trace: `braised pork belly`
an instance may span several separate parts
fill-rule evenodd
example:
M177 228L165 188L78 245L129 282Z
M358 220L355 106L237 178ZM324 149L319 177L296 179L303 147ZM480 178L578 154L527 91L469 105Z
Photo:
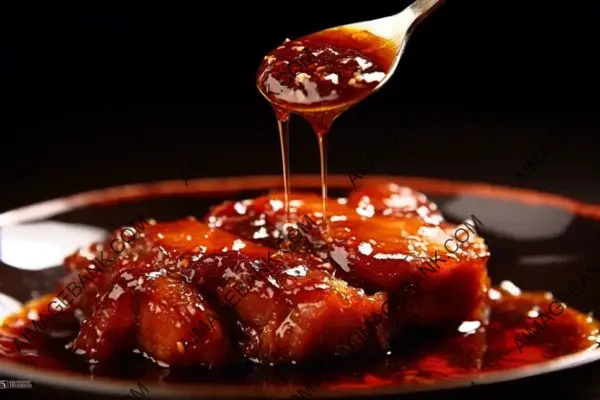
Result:
M424 194L393 184L366 187L353 191L347 199L328 200L328 215L326 225L321 212L321 198L314 194L294 194L290 202L290 224L285 221L282 193L275 193L252 200L225 203L214 208L206 220L211 226L238 233L247 239L273 248L275 242L282 251L299 251L312 253L329 260L337 269L337 275L354 285L370 292L381 291L389 294L390 313L396 316L396 323L427 325L453 324L466 320L487 321L487 292L490 286L486 265L489 253L483 240L472 227L477 223L457 226L444 221L436 205L428 200ZM289 231L290 225L303 237L298 240L288 239L286 244L281 245L280 232Z
M64 263L72 278L88 271L99 276L84 286L82 295L73 300L73 306L82 310L84 315L79 334L72 344L73 351L93 362L109 359L124 351L138 351L162 365L223 365L239 357L261 363L289 363L334 356L348 356L361 351L386 353L391 337L410 325L455 326L466 320L486 321L486 297L489 284L485 263L489 254L483 240L474 233L454 251L443 244L457 227L444 221L436 206L420 193L393 184L356 190L346 199L329 200L327 222L323 219L320 196L306 193L293 194L289 220L285 219L282 194L275 193L250 200L228 202L215 206L202 222L193 218L163 223L151 222L142 229L136 229L134 237L118 253L111 246L118 236L116 231L104 244L95 244L68 257ZM357 346L347 346L348 340L367 325L372 328Z

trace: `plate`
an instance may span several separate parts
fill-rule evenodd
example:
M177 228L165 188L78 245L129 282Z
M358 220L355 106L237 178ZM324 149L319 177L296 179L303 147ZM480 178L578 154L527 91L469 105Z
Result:
M60 261L64 255L103 237L111 230L141 216L151 217L161 221L180 218L190 215L203 216L209 207L224 200L249 198L281 186L281 175L203 179L184 181L168 181L128 185L93 191L31 205L0 214L0 317L18 308L21 303L55 289L57 280L64 274ZM596 238L600 236L600 206L585 204L561 196L519 189L473 183L395 176L368 176L368 182L394 182L423 192L439 205L445 217L452 222L460 222L475 214L483 223L482 233L492 253L488 268L493 283L510 280L523 289L564 293L587 267L595 263ZM579 366L600 359L600 350L589 350L557 358L547 362L509 370L474 374L467 377L449 378L425 384L388 384L369 375L359 384L337 384L331 371L314 371L290 385L266 385L257 378L255 371L227 368L228 375L204 374L203 380L170 379L170 370L157 367L140 378L151 396L173 397L188 396L223 398L289 398L308 385L312 386L311 398L325 398L398 394L476 386L513 380ZM65 373L5 361L0 358L0 375L64 388L122 396L138 386L138 377L118 378L102 371ZM600 309L600 293L589 287L569 299L568 304L581 311L597 313ZM352 186L347 175L330 175L329 180L330 196L344 196ZM292 177L293 190L318 190L320 179L318 175L296 175ZM364 374L364 361L359 365L346 365L347 373Z

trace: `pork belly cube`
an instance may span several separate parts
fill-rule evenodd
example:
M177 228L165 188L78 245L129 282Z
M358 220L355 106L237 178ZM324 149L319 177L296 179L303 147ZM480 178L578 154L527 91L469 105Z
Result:
M378 289L389 293L391 314L402 324L435 325L458 323L464 320L486 320L486 295L490 285L486 267L487 249L481 240L473 238L473 243L459 248L447 241L452 233L452 226L436 227L423 226L419 220L395 220L373 217L366 221L354 221L342 224L332 223L329 230L330 257L349 274L358 277ZM446 247L456 251L451 253Z
M140 297L139 326L137 332L137 339L140 349L156 360L169 365L178 365L201 364L208 366L217 366L225 364L232 354L225 319L213 309L192 284L185 283L171 278L162 277L152 280Z
M489 309L486 296L490 286L486 265L489 254L487 247L478 232L482 222L475 216L458 226L445 222L437 206L422 193L392 183L370 185L354 190L349 196L348 205L370 221L360 227L361 232L357 236L370 239L359 243L375 257L393 264L394 258L398 261L396 265L389 265L389 269L396 269L397 275L380 265L370 268L358 246L353 254L358 261L359 275L375 280L378 286L386 287L390 295L390 306L404 321L420 325L455 324L465 320L481 321L487 323ZM396 278L386 282L388 272ZM387 218L388 223L380 219Z
M385 325L381 324L373 336L361 342L353 349L348 349L345 343L372 318L373 313L380 313L386 299L382 292L371 296L322 270L311 266L311 262L304 255L279 255L271 260L271 268L252 262L243 262L233 271L229 272L231 285L217 289L220 298L235 305L235 309L249 338L244 348L244 353L253 360L292 362L322 357L326 355L344 355L369 345L373 350L383 352L388 348L388 337ZM231 288L235 288L236 296L232 296Z
M371 291L386 291L389 295L390 313L399 325L436 325L455 324L465 320L487 321L486 294L490 284L485 265L489 254L483 240L477 235L474 223L457 227L443 221L437 207L422 194L396 185L386 185L374 187L366 187L352 193L349 199L328 200L328 232L324 231L321 199L318 195L297 193L293 194L290 202L291 220L310 241L314 253L329 258L339 271L336 275L355 286ZM239 203L244 207L215 208L208 218L223 229L234 231L241 230L261 240L284 223L283 196L280 192ZM315 222L310 230L304 229L297 222ZM456 230L460 240L453 238Z
M203 293L215 293L233 312L236 324L247 337L243 343L243 351L246 357L258 362L292 362L330 354L345 353L346 349L339 349L339 344L355 333L374 312L380 311L387 297L383 294L369 295L330 274L331 266L311 254L272 254L270 249L248 241L194 220L183 220L159 225L152 227L151 236L162 252L161 264L168 269L176 268L198 286L198 290ZM380 342L381 351L387 347L387 342Z

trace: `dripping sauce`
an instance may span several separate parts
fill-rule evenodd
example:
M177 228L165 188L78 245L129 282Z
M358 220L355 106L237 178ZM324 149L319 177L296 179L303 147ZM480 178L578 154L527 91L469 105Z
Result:
M285 213L289 215L290 180L289 163L289 119L291 113L296 113L308 121L317 135L319 148L321 177L322 205L323 214L327 216L327 154L326 135L329 131L334 120L353 104L363 99L371 93L385 77L390 70L396 55L394 43L365 31L360 31L343 28L335 28L305 36L297 40L287 41L265 56L257 74L257 84L262 93L266 95L273 105L278 123L283 165L284 201Z

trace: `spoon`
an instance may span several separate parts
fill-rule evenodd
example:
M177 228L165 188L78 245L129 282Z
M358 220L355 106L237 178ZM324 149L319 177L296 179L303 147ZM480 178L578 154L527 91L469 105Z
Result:
M334 120L346 110L378 90L387 82L396 69L413 28L437 6L444 0L417 0L401 12L389 17L331 28L308 35L295 41L288 40L265 56L257 74L257 84L259 91L273 106L277 119L281 146L284 190L284 205L286 221L289 221L290 209L289 136L289 120L291 113L298 114L310 123L318 137L322 187L322 211L325 229L327 229L327 167L325 138ZM294 65L301 70L292 71Z
M395 71L405 48L407 42L415 26L440 5L445 1L443 0L417 0L401 12L391 16L373 20L349 24L326 29L306 36L325 36L333 32L347 32L346 35L363 31L382 39L392 48L389 50L391 62L385 75L378 85L369 91L369 95L379 90L389 79ZM321 112L325 111L338 114L366 97L366 95L343 102L337 102L333 104L325 104L321 103L308 107L302 107L303 112ZM260 92L270 103L277 103L268 95L279 94L279 90L266 86L257 85Z

